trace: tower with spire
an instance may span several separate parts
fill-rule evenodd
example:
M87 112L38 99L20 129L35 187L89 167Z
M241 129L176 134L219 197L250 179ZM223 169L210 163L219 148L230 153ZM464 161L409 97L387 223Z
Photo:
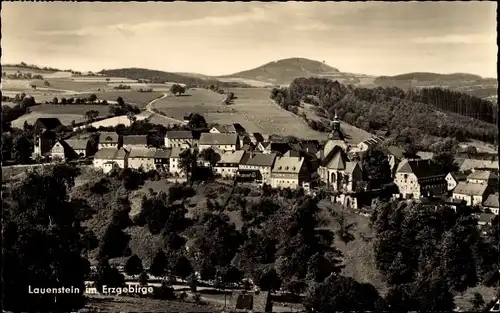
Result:
M344 140L344 136L341 130L340 125L341 123L336 112L333 120L331 124L332 128L332 130L330 134L329 135L328 139L339 140Z

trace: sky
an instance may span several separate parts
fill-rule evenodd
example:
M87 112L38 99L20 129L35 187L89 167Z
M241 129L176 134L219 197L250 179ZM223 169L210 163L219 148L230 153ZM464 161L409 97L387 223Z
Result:
M269 62L285 58L301 57L325 62L343 72L360 73L372 75L393 75L410 72L471 73L487 77L497 77L496 2L468 2L312 2L253 2L247 3L173 2L169 3L153 2L142 3L12 2L2 2L1 20L2 24L2 64L25 62L31 64L84 71L129 67L138 67L175 72L194 72L209 75L223 75L253 68Z

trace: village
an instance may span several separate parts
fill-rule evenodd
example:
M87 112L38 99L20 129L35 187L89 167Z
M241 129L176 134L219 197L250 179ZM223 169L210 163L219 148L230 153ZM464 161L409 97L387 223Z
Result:
M183 151L198 151L196 165L208 169L219 179L258 186L268 185L274 188L302 189L313 194L325 189L331 196L332 202L338 203L362 214L367 214L373 201L380 196L390 194L391 199L412 199L457 206L480 207L478 214L480 225L488 224L499 213L498 174L498 161L467 157L459 160L458 170L450 172L432 160L433 154L429 152L417 152L413 155L407 155L402 147L385 145L383 136L374 136L370 139L351 146L346 140L346 135L340 126L340 121L336 115L332 123L332 130L323 143L312 140L286 142L281 139L273 142L271 134L248 133L240 124L216 125L203 131L183 130L171 130L166 133L162 146L157 148L150 146L147 135L129 135L121 136L115 132L98 132L98 148L94 155L87 155L89 139L56 139L57 129L63 125L57 118L40 118L34 125L34 157L43 156L53 161L90 159L94 168L99 169L105 174L116 168L127 168L144 171L158 171L178 181L185 181L187 174L181 164ZM382 151L389 162L392 182L373 188L363 172L361 159L370 150ZM189 124L190 116L186 116L184 123ZM81 137L81 130L75 137Z

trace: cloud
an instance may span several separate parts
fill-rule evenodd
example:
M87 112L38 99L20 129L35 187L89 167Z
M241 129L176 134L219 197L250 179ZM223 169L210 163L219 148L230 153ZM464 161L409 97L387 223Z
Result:
M469 35L455 35L451 34L451 35L436 36L418 37L411 40L415 43L420 44L477 44L492 43L496 42L496 36L492 35L475 35L477 34Z

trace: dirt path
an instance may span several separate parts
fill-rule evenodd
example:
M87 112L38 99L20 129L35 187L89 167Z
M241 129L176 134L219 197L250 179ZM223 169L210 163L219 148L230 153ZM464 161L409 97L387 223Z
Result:
M170 121L173 123L178 123L183 124L186 122L176 119L166 116L159 114L153 111L152 106L156 101L166 98L168 95L166 92L162 97L155 99L150 102L146 105L145 109L150 113L168 120L169 121Z

